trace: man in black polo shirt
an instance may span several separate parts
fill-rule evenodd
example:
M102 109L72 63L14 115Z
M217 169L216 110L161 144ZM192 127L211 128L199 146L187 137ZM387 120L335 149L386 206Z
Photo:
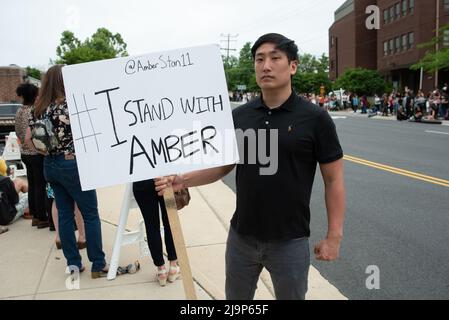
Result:
M308 239L310 235L310 197L317 164L319 163L324 182L328 221L328 231L325 239L315 246L314 252L318 260L332 261L338 258L343 229L345 198L343 171L343 153L338 140L334 123L326 111L297 96L292 89L291 78L297 72L298 50L294 42L279 34L266 34L258 39L251 50L255 61L256 80L262 92L262 96L234 110L233 115L235 128L241 132L255 131L276 132L277 141L263 140L269 151L273 143L277 143L277 170L271 173L258 161L251 165L248 143L244 144L244 152L241 156L241 163L237 164L236 180L237 190L236 194L237 204L227 242L226 255L226 298L233 300L246 300L253 299L258 279L263 267L270 272L277 299L304 299L307 291L307 283L310 260ZM175 190L212 183L229 173L236 165L231 165L156 180L156 189L161 193L170 183ZM271 138L270 134L256 135L257 139L264 136ZM256 151L262 143L257 140Z

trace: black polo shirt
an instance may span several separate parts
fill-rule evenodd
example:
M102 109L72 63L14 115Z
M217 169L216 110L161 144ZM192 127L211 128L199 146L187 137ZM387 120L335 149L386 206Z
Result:
M234 128L243 130L252 129L265 131L267 139L266 149L268 154L270 143L269 138L270 134L265 130L278 129L278 171L273 175L260 175L260 168L269 166L261 165L259 161L254 164L248 164L248 140L244 146L245 153L240 155L240 162L237 166L236 174L237 200L236 210L230 224L241 235L251 235L265 241L288 240L310 236L310 199L317 163L323 164L333 162L342 158L343 154L333 121L326 111L292 93L288 100L278 108L270 110L263 102L262 98L257 98L250 102L233 110Z

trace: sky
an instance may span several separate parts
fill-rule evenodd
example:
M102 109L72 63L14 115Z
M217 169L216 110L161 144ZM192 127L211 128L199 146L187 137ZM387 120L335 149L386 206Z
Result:
M61 35L64 30L70 30L82 41L89 37L100 27L105 27L113 33L120 33L128 46L127 50L130 56L154 52L214 43L226 48L225 35L231 34L229 47L237 50L229 53L237 56L240 50L247 41L253 43L261 35L272 32L280 33L294 40L298 45L301 54L310 53L315 55L328 54L328 30L334 19L334 12L345 0L170 0L20 0L0 0L0 67L15 64L23 67L30 66L45 70L51 60L56 58L56 48L59 44ZM225 56L227 51L221 51Z

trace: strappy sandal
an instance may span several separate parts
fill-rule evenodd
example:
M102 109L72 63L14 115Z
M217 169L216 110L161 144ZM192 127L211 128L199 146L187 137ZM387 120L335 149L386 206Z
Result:
M171 283L181 278L181 274L179 265L173 266L174 265L170 265L168 277L168 281Z
M164 269L159 269L158 267L157 272L157 279L159 283L160 286L164 287L166 284L168 276L167 275L167 271L164 267Z

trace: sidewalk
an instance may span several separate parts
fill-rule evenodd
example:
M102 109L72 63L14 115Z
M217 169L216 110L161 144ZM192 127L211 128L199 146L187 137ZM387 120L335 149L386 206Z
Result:
M9 232L0 235L0 267L3 271L0 275L0 299L119 299L180 300L185 299L182 279L161 288L156 281L156 270L149 257L141 258L138 245L130 245L122 248L120 260L120 265L126 265L138 259L141 264L141 270L135 274L119 276L111 282L105 278L93 280L90 277L90 264L87 258L86 250L82 250L83 261L86 265L86 271L80 275L79 289L69 290L65 287L68 275L64 274L66 261L61 250L56 250L54 239L55 234L47 229L39 230L32 228L30 221L22 219L9 227ZM190 205L181 211L180 217L198 300L224 299L225 270L224 255L229 222L235 207L235 194L220 181L208 186L190 189L192 199ZM98 196L100 215L102 220L103 246L108 261L111 256L124 186L117 186L98 190ZM315 268L311 267L309 278L309 291L306 299L346 299L340 292L321 276ZM256 300L269 300L274 299L272 284L268 273L264 269L256 294ZM139 210L134 208L129 215L127 229L134 230L141 218Z
M328 113L332 116L342 116L351 117L364 118L368 118L368 114L362 114L360 110L356 113L355 114L352 110L349 110L345 111L331 111ZM391 115L385 116L378 115L370 118L368 119L381 120L385 120L398 121L396 117L396 116ZM449 126L449 121L445 120L439 120L443 122L442 123L441 125L445 126ZM407 121L402 121L405 122L409 122Z

